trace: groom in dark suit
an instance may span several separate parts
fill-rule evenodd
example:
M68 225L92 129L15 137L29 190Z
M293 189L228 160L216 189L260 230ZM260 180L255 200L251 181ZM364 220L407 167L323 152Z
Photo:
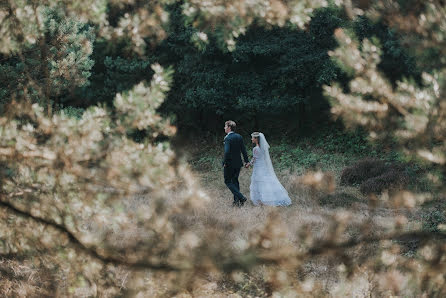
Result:
M238 179L241 169L244 164L242 163L241 154L242 154L245 161L245 165L249 162L248 157L244 143L242 138L239 134L235 133L236 123L230 120L225 122L225 126L224 129L227 134L224 140L224 158L223 162L224 172L224 180L226 185L233 194L234 198L233 206L242 207L246 200L247 200L240 192L239 182Z

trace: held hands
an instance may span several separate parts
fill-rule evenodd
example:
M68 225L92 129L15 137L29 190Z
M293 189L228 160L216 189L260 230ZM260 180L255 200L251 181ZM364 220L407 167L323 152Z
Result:
M244 166L244 168L249 168L251 165L251 163L245 163ZM225 168L228 166L225 164L223 164L223 167Z

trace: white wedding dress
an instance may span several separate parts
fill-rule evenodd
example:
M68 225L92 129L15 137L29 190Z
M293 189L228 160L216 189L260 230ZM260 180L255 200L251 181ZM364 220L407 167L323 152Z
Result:
M264 135L260 132L260 147L256 146L253 150L253 158L251 162L253 165L253 172L251 177L250 194L250 198L254 205L285 206L291 205L291 201L286 190L279 181L274 171L269 153L269 146Z

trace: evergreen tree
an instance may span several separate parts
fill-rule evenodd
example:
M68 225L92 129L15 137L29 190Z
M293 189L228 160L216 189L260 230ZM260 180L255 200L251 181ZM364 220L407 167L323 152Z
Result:
M239 36L235 48L229 52L220 49L216 35L209 34L205 43L195 46L197 31L189 26L184 26L184 17L178 7L173 7L171 14L171 20L167 38L157 49L157 59L165 65L174 64L176 71L173 88L163 109L178 115L179 126L194 125L214 130L224 118L229 118L242 121L248 129L257 129L261 118L266 127L280 118L283 126L294 130L293 124L302 126L305 121L317 121L324 118L324 111L328 111L328 107L322 96L321 86L338 77L339 73L338 68L331 62L327 53L335 44L331 31L342 23L335 8L317 12L309 25L311 30L307 32L290 27L284 28L274 27L266 29L253 23L243 35ZM326 34L320 34L316 31L325 30Z
M352 32L337 30L337 36L341 46L332 54L343 69L353 77L347 90L338 86L326 87L327 95L331 98L334 114L342 116L348 126L365 126L370 132L371 138L385 142L396 141L408 156L415 157L422 157L435 164L439 164L444 174L445 155L444 122L444 101L446 80L443 55L438 56L436 65L426 59L425 51L429 55L434 51L438 53L444 52L444 40L445 32L441 28L444 24L445 6L440 3L430 3L425 5L417 1L413 1L422 7L422 11L413 11L411 7L401 8L392 1L386 1L382 4L372 5L364 16L369 17L376 23L371 23L362 17L357 21L356 30ZM408 52L418 56L416 67L414 59L399 47L394 29L404 34L404 42L411 45ZM393 25L394 30L383 30L382 21ZM420 42L421 36L429 36L425 42ZM407 15L407 19L398 18ZM389 12L395 13L394 17Z
M151 84L137 82L131 90L118 93L113 100L114 110L101 106L91 107L78 119L59 113L52 115L50 101L72 91L73 86L84 85L89 75L92 37L86 23L96 24L98 35L111 41L128 41L136 54L143 55L148 52L149 38L162 38L168 17L162 5L172 1L92 1L92 8L86 6L90 1L63 1L62 13L53 10L57 1L3 1L0 7L0 50L6 59L1 74L5 79L17 79L1 91L5 99L12 98L8 114L0 117L0 257L42 268L47 274L42 295L77 296L151 295L144 269L169 273L163 276L173 296L180 289L195 287L196 278L209 274L222 278L228 275L240 281L240 274L261 264L269 295L322 295L327 293L310 283L299 280L305 264L320 256L331 256L347 279L365 268L368 278L378 278L380 287L375 294L426 296L445 296L444 227L435 226L426 231L409 229L401 217L395 219L389 233L380 234L370 230L370 219L356 227L345 210L332 218L325 234L313 236L303 227L296 236L295 243L289 241L287 230L277 213L272 213L267 222L239 244L220 238L233 226L229 223L223 227L210 218L203 222L199 233L189 230L188 225L206 198L184 163L176 158L168 143L159 141L159 135L171 137L176 129L157 112L172 84L172 72L153 63ZM336 1L353 20L361 14L372 20L379 18L394 29L407 34L407 42L422 72L422 84L395 74L388 77L380 70L392 70L381 64L380 44L373 38L358 39L350 30L336 29L338 48L315 23L309 27L309 32L293 31L282 41L268 34L282 35L275 26L290 23L304 29L315 7L325 5L327 1L189 1L181 2L181 11L191 26L179 30L180 38L167 40L164 46L180 44L173 57L179 81L192 84L185 92L179 84L175 90L189 96L187 104L203 108L205 100L224 109L220 112L225 116L234 104L222 105L219 101L228 97L227 88L211 89L232 79L250 80L254 87L236 102L241 111L259 106L272 107L256 90L270 91L277 103L299 103L301 99L290 90L293 84L309 86L295 69L302 68L319 83L303 95L316 94L321 85L335 78L334 66L326 57L326 50L352 80L344 85L327 85L324 90L332 103L332 112L351 126L365 126L373 139L396 139L405 153L422 158L445 172L446 132L446 95L445 45L446 7L442 1L409 1L421 10L417 12L397 1L359 1ZM406 191L395 196L383 195L379 199L395 206L411 207L429 197ZM329 176L318 173L306 175L302 181L317 190L331 185ZM407 239L420 241L416 258L400 254L401 242ZM128 135L134 129L147 131L147 138L136 144ZM116 16L117 22L108 21L106 10L124 6L123 15ZM430 176L438 185L436 197L444 199L443 177ZM373 253L361 255L359 265L352 262L353 256L363 251L367 244L372 244ZM126 203L144 199L141 209L133 210ZM129 272L129 287L123 290L122 272ZM443 220L445 214L439 212L431 222L434 226ZM276 43L293 46L290 54L277 47ZM319 68L307 69L319 61L314 57L325 58ZM333 18L322 14L317 20L321 24ZM412 284L408 289L401 289L402 280ZM164 59L159 52L154 56L167 63L171 55ZM377 204L378 199L372 196L369 205ZM40 100L44 101L47 111L37 104ZM35 48L37 53L34 58L28 51ZM413 71L402 67L405 76ZM112 91L130 86L127 82ZM134 68L147 71L145 64ZM197 71L189 66L202 64ZM114 63L120 64L121 60L113 56ZM320 46L325 50L313 54ZM222 43L229 50L222 52ZM248 88L243 83L236 88ZM311 36L325 36L322 40ZM346 233L352 227L355 233ZM268 27L260 29L255 24Z
M74 93L77 87L88 85L88 79L91 74L91 69L94 63L90 56L92 52L95 35L92 27L73 18L67 18L60 9L46 8L41 10L43 19L42 30L42 36L38 38L35 44L27 46L21 54L11 57L7 57L0 65L0 74L1 78L0 89L0 110L12 99L17 100L25 99L31 102L37 102L47 107L48 111L52 110L52 105L61 103L61 99L73 101Z

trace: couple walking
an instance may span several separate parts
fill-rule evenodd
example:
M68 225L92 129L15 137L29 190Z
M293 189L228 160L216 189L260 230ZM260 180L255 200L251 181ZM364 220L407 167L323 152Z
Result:
M252 133L251 137L252 143L256 145L253 149L253 157L250 162L248 157L242 136L235 132L236 123L230 120L225 122L224 130L227 135L224 140L224 157L223 162L225 183L234 196L234 200L233 205L241 207L247 200L240 191L238 178L242 167L246 168L253 166L250 189L250 198L254 205L287 206L291 204L291 201L286 190L278 180L273 168L269 153L269 145L265 137L262 133L256 132ZM243 156L245 162L243 165L241 155Z

